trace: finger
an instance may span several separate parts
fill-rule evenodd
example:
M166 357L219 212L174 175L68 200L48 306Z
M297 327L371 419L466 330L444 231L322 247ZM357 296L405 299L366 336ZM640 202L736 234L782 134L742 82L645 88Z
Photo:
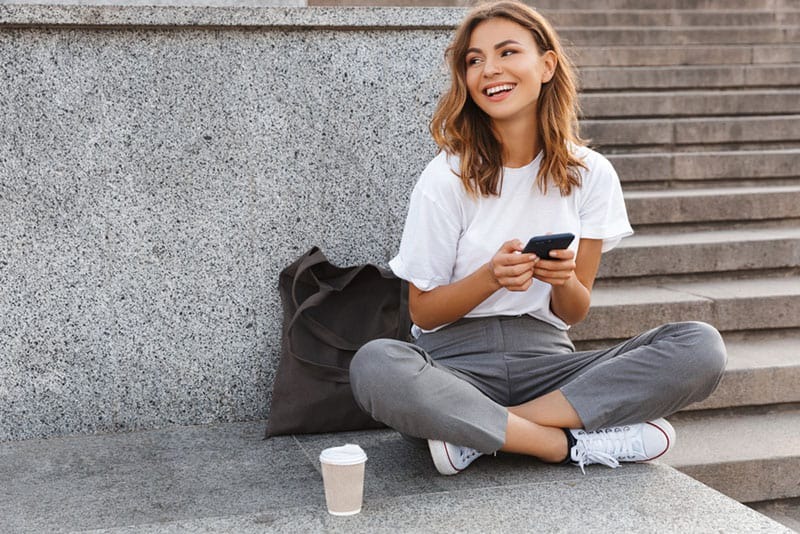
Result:
M550 257L555 259L562 260L566 260L575 258L575 253L570 249L559 249L550 251Z
M512 265L500 265L495 267L495 276L498 278L508 278L517 277L526 273L532 273L535 265L532 261L528 263Z
M516 291L520 292L528 290L531 286L533 282L532 278L520 285L510 286L506 287L507 290L512 291Z
M527 273L527 275L523 275L518 277L503 279L507 283L503 286L507 289L513 291L523 291L528 289L531 285L533 281L533 276L532 278L531 273Z
M503 243L500 248L499 252L501 253L510 254L515 252L522 251L524 247L520 240L516 239L512 239Z
M547 270L556 271L571 271L575 270L576 266L575 262L571 260L541 260L536 263L536 268Z

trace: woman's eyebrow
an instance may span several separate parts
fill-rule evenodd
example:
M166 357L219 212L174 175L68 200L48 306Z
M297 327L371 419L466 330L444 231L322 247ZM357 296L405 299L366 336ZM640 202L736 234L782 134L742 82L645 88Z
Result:
M510 44L515 44L519 45L520 43L512 39L508 39L497 44L492 47L496 50ZM481 49L473 47L474 48L469 48L466 52L467 54L472 53L482 53Z
M494 45L494 49L497 50L507 45L514 44L518 45L520 43L512 39L507 39L501 42ZM480 48L476 48L468 48L466 53L468 54L473 52L479 54L483 52Z
M496 50L510 44L515 44L519 45L520 43L514 40L510 39L503 41L495 45L494 46L495 51Z

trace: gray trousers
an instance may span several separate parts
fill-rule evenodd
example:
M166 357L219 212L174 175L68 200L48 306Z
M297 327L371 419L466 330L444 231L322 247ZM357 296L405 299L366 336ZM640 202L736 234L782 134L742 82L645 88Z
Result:
M727 355L720 333L708 324L697 322L672 323L661 326L607 349L576 352L565 332L529 316L463 319L433 333L423 334L413 344L385 338L369 342L358 351L351 363L350 376L354 396L359 405L374 418L408 436L427 439L439 439L491 454L504 445L508 413L506 407L521 404L559 389L578 414L586 430L651 420L668 415L691 403L705 399L715 389L724 371Z

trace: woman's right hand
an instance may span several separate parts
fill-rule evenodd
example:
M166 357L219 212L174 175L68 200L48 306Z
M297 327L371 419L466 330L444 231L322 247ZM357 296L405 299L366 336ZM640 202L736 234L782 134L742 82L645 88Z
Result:
M521 241L514 239L504 243L489 262L489 268L497 289L504 288L510 291L526 291L533 284L533 270L536 263L539 259L535 254L521 254L524 247Z

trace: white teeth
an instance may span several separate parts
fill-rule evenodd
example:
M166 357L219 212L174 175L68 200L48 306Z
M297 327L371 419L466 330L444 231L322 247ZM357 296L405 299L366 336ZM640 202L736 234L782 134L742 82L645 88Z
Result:
M510 84L505 84L486 89L485 92L488 96L493 96L493 95L503 91L507 91L511 90L515 87Z

